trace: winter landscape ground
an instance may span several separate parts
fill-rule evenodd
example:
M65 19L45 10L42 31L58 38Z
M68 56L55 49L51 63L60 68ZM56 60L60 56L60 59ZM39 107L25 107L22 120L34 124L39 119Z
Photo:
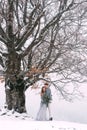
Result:
M65 121L64 118L60 118L60 120L57 120L55 114L56 116L56 111L55 107L53 112L53 106L52 109L52 113L54 114L53 117L54 115L54 120L52 121L35 121L35 117L39 108L40 99L39 95L39 91L38 89L36 90L32 90L31 87L28 91L27 89L26 96L26 101L27 113L25 114L19 114L15 112L15 114L13 111L9 111L4 108L5 102L5 97L4 86L3 88L4 84L5 83L1 83L0 88L0 129L3 130L15 130L19 129L24 130L87 130L87 126L85 121L84 123L77 121L79 122L74 122L72 119L72 122L66 119ZM56 105L54 101L52 106ZM87 112L84 116L85 119L87 114ZM62 113L61 117L63 115ZM83 111L82 109L81 111Z

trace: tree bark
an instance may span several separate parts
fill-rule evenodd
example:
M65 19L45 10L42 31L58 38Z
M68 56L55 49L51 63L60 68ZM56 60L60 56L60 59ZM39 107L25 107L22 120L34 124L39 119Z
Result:
M26 112L25 103L25 85L23 77L19 76L21 69L21 59L20 55L19 55L13 51L14 52L12 52L8 55L8 59L6 65L7 63L6 78L5 84L6 100L7 108L10 110L14 109L13 110L18 112L21 113Z
M13 90L7 89L5 90L6 94L6 100L7 108L10 110L14 109L13 110L18 112L21 113L26 112L25 101L25 94L22 90L22 92L15 89Z

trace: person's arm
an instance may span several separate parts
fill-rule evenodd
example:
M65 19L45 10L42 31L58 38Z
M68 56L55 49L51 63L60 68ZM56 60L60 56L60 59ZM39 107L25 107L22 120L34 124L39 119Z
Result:
M52 96L51 89L50 90L50 95L49 93L50 100L52 100Z

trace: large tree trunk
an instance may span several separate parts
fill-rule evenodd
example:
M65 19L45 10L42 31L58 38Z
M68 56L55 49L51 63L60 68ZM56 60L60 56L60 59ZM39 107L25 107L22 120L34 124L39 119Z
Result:
M12 51L12 53L8 55L7 67L6 74L6 81L5 85L6 99L7 108L10 110L14 109L14 111L16 111L20 113L22 113L26 111L25 104L25 93L24 89L25 89L24 79L20 79L22 78L20 77L19 76L21 70L20 66L21 68L21 58L18 54L14 52L14 54Z
M25 96L24 92L19 91L14 89L15 90L12 90L6 89L5 93L6 91L6 98L7 108L10 110L14 109L13 110L18 112L21 113L26 112L25 101Z

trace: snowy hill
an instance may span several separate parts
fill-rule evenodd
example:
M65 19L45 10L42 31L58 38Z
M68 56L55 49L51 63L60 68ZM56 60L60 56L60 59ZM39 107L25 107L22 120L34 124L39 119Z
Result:
M56 121L55 119L52 121L35 121L34 117L35 117L39 108L40 98L39 92L38 88L37 90L28 89L26 92L26 101L27 113L25 114L26 113L20 114L15 112L15 114L13 111L9 111L4 108L5 102L5 95L4 86L3 88L4 83L1 83L0 88L0 129L5 130L15 130L19 129L24 130L30 130L28 129L33 130L87 130L87 126L86 124L76 123L65 121ZM55 105L55 101L53 104Z
M24 120L20 118L14 118L14 119L13 121L13 116L9 117L11 118L4 117L2 121L0 118L0 129L5 130L15 130L19 129L24 130L30 130L28 129L33 130L87 130L87 125L85 125L77 123L71 123L63 121L38 121ZM12 117L12 121L11 119Z
M26 130L24 129L29 130L29 129L32 130L87 130L87 125L82 124L78 123L73 123L62 121L34 121L34 119L33 119L27 114L19 114L15 112L14 114L12 111L6 111L4 108L3 111L1 109L0 114L0 129L7 130L13 130L17 129Z

